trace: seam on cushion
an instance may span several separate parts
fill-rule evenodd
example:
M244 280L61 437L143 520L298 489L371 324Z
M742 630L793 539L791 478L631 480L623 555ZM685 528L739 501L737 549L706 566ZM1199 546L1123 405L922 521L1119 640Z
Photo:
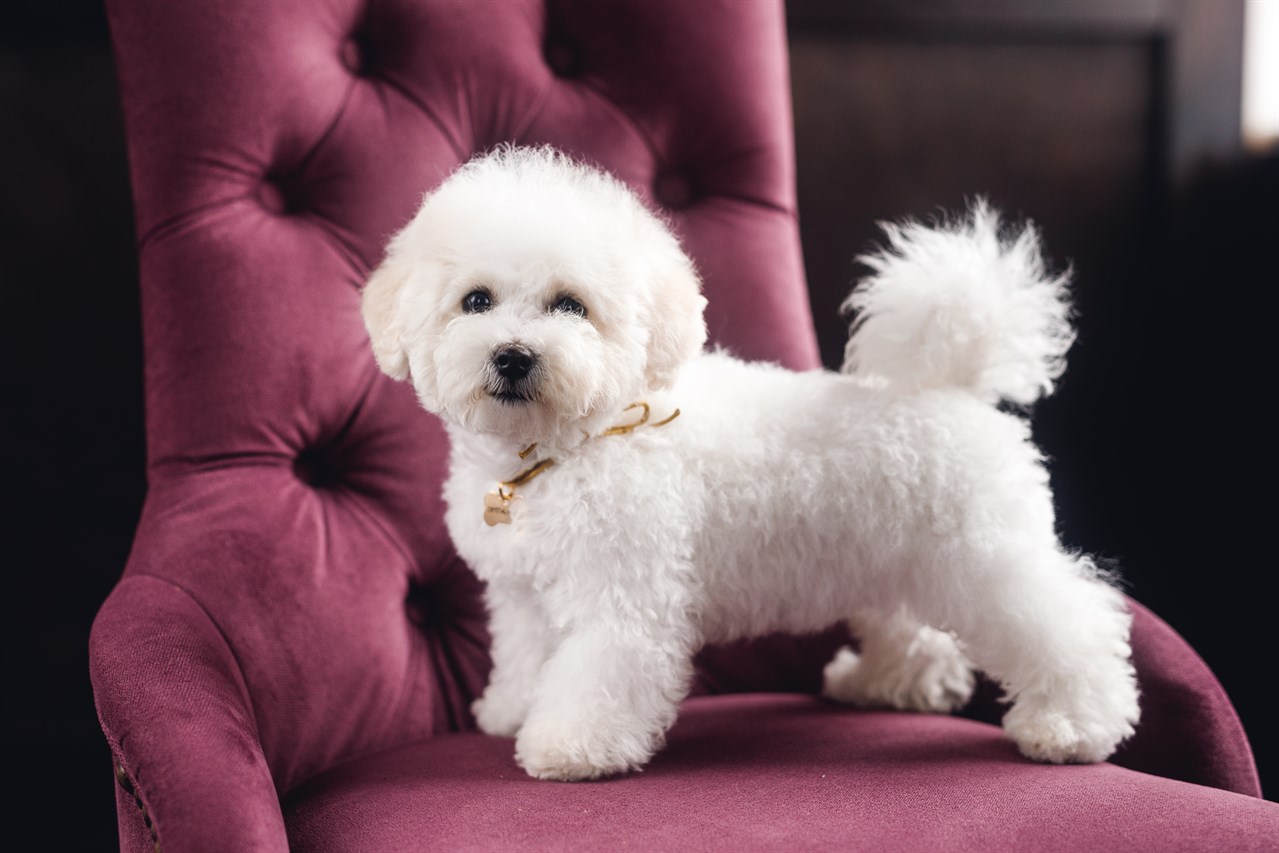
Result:
M342 491L349 497L348 506L376 528L383 538L405 561L410 571L417 569L417 562L410 550L374 510L365 504L376 504L376 500L349 485ZM376 368L368 369L368 376L362 388L340 422L341 425L328 442L340 443L350 432L377 384L380 380L381 374Z
M796 210L790 210L783 206L770 201L742 194L719 191L706 195L699 203L718 199L735 202L761 208L773 212L782 214L794 222L798 222L798 214Z
M193 162L202 164L227 171L247 179L256 180L259 176L259 170L250 170L230 161L223 160L209 153L202 153L192 157Z
M414 688L413 675L418 669L418 659L424 654L429 654L425 647L428 641L423 635L423 631L410 620L405 620L406 632L409 636L408 644L408 654L396 699L400 709L394 722L394 731L405 731L406 722L413 711L417 710L405 697L411 697ZM433 709L429 709L432 715L431 729L434 734L434 718ZM418 642L413 639L413 634L418 634Z
M224 470L239 467L274 467L284 464L290 464L293 458L290 454L264 451L247 451L199 455L171 454L151 461L147 467L148 476L155 476L157 481L165 479L176 479L195 474Z
M670 164L662 153L654 138L640 122L600 85L592 83L588 76L577 80L563 83L564 86L576 85L583 90L593 93L608 109L630 126L648 150L653 161L659 168L666 168ZM550 85L556 85L557 80L553 77ZM530 124L534 117L530 117Z
M249 191L210 201L168 215L150 227L137 238L135 245L139 252L152 240L179 228L192 218L202 213L251 197L253 192ZM245 168L207 153L193 155L191 159L194 164L200 164L224 170L249 181L256 181L259 176L258 172Z
M664 157L660 148L653 137L634 115L627 110L610 94L602 86L592 83L588 77L583 77L578 84L584 89L593 93L617 115L624 119L634 130L649 150L655 164L660 168L665 168L669 166L669 161Z
M512 123L511 127L510 140L518 141L526 134L531 123L544 110L554 86L559 82L551 69L544 66L546 72L543 76L544 84L521 119ZM541 4L540 14L536 23L538 28L534 35L533 43L539 47L545 46L550 28L551 0ZM468 110L475 94L474 86L468 86L467 93ZM496 144L496 140L486 140L492 144Z
M235 663L242 694L247 700L246 705L255 737L261 750L261 733L255 699L244 675L245 668L239 655L219 622L195 595L170 579L147 572L127 573L125 580L132 578L143 578L159 582L177 591L197 606L215 630ZM371 511L363 505L363 500L352 500L347 502L348 507L368 520L391 548L400 555L410 570L417 565L405 547ZM328 516L322 504L320 510L326 545L328 541Z
M296 218L309 224L331 238L331 244L340 260L348 265L356 281L357 293L361 288L360 281L372 267L360 254L340 225L312 210Z
M274 468L291 465L294 458L290 453L251 451L192 456L175 454L155 460L148 465L148 478L152 487L162 482L170 482L205 473L243 467L261 467ZM342 491L352 499L345 504L370 523L382 537L404 560L410 569L417 568L417 561L407 547L379 515L368 505L377 501L350 485ZM341 426L330 436L322 440L325 444L339 442L347 436L380 378L380 374L373 369L351 405L341 419Z
M411 570L416 569L418 561L413 558L408 548L392 531L378 513L366 504L376 503L356 490L348 488L343 491L350 500L344 502L348 509L358 515L371 525L381 537L405 562ZM165 478L157 478L151 482L153 486L163 479L170 482L212 471L223 470L244 466L278 467L279 462L263 462L256 463L230 462L215 466L177 472ZM142 574L129 576L148 577L164 580L158 576Z
M594 93L619 116L631 126L647 147L655 163L660 169L669 167L669 162L663 155L655 140L637 118L619 102L601 85L591 83L588 77L575 81L582 88ZM789 210L768 200L755 198L740 194L717 191L710 195L751 203L785 213L797 220L797 210ZM533 117L526 124L531 124Z
M440 732L437 723L436 708L442 708L446 733L467 731L463 724L469 711L470 704L478 697L470 695L466 688L464 669L446 636L454 629L457 623L446 619L441 619L431 624L418 627L423 647L417 654L428 655L432 676L430 683L435 694L433 698L437 704L431 707L431 731L433 735ZM414 709L406 702L402 707L397 724L403 726L405 720ZM455 707L455 699L460 699L460 707Z
M333 134L349 107L359 78L351 77L332 117L311 146L288 171L288 175L295 175L304 171L312 162L320 150Z
M176 476L241 467L291 465L299 452L305 450L306 446L296 447L276 430L272 430L272 434L290 449L286 451L234 451L201 455L171 454L149 461L148 473L158 473L177 466L187 466L177 471ZM339 443L349 435L355 420L364 406L379 375L374 370L346 409L336 421L340 426L329 434L313 436L312 445L323 447Z
M399 554L406 563L411 572L416 570L419 562L413 558L409 550L391 530L380 516L366 504L370 502L368 498L348 489L348 494L355 498L349 502L349 508L354 512L360 515L378 531L386 542Z
M385 95L377 85L381 81L418 109L442 134L459 160L465 160L469 158L469 154L465 151L461 143L448 128L445 122L423 101L411 92L408 87L391 74L387 73L370 79L380 98Z
M410 639L408 643L409 658L406 662L396 700L400 708L393 726L396 731L403 731L409 718L418 708L404 698L414 692L413 673L418 670L417 661L423 654L431 658L430 645L433 641L427 634L427 627L415 625L411 620L405 620L406 631L410 636L417 635L417 643ZM416 562L409 557L406 550L400 546L396 539L368 508L359 505L359 501L351 501L352 510L360 513L381 532L391 545L404 559L408 570L403 574L404 584L401 593L401 601L406 596L412 584L410 573L416 566ZM438 673L430 681L433 692L442 693ZM428 706L431 717L430 733L435 734L434 707ZM430 668L434 671L436 667L434 660L429 660ZM447 708L447 696L443 700Z
M209 202L173 215L150 229L138 240L136 251L140 255L149 244L171 234L177 233L208 213L244 202L257 203L256 188L235 195ZM358 278L364 274L362 270L370 269L371 265L363 259L347 235L342 233L341 226L312 209L308 209L301 213L285 217L290 221L313 228L330 238L330 243L339 259L348 265Z
M337 420L338 427L327 437L319 436L315 437L317 445L325 447L340 444L350 436L355 422L363 410L376 384L381 376L380 370L372 367L373 363L371 357L366 364L365 371L367 375L363 385L354 395L351 403ZM362 347L361 352L365 354L369 353L368 347Z
M349 436L355 421L363 409L374 383L380 374L376 369L370 370L366 367L369 378L351 397L350 403L337 417L324 423L337 423L336 429L325 429L322 423L314 433L305 429L301 423L295 423L298 441L291 440L287 430L282 430L273 426L269 428L271 435L287 449L282 452L253 451L242 454L217 454L218 461L228 461L229 465L207 466L201 470L215 470L219 467L234 467L238 464L281 464L290 468L300 454L310 449L322 450L342 444ZM247 461L249 456L260 456L260 460L252 462ZM237 456L243 457L243 461L236 463ZM373 363L370 357L368 365Z
M487 643L482 642L476 634L466 626L466 623L462 621L451 621L450 624L452 630L474 648L481 651L487 652L489 647ZM460 567L454 571L471 571L459 557L458 562Z
M196 596L172 580L146 572L129 573L126 578L144 578L160 582L176 590L196 605L215 629L235 663L253 728L260 747L261 739L256 703L245 678L243 662L220 624ZM417 562L399 539L357 493L350 493L350 500L342 501L348 510L364 518L403 561L408 571L403 574L407 585L410 572L417 568ZM423 637L423 642L437 646L440 654L431 654L433 667L443 662L449 671L449 675L459 687L463 684L455 657L447 652L438 625L432 626L433 638ZM447 691L437 675L432 684L445 708L451 730L460 731L460 721L455 719ZM320 511L325 547L329 548L329 514L321 501ZM467 631L459 631L472 645L481 646L477 638ZM411 710L405 702L396 724L401 723ZM407 683L401 687L401 695L412 686ZM466 569L459 559L457 571Z
M243 200L255 198L256 188L225 198L208 202L173 213L154 225L138 238L136 247L139 252L151 241L166 233L179 228L201 213ZM294 166L288 170L289 176L301 172L310 164L323 144L330 138L349 106L358 81L353 78L348 84L332 118L327 123L315 142L304 153ZM209 163L236 173L251 181L256 181L259 177L255 172L226 163L207 155L200 155L193 158L194 163Z
M399 697L401 702L395 725L397 730L403 731L410 717L421 709L409 702L403 701L404 696L411 693L414 687L412 676L417 670L416 659L426 655L432 676L429 683L434 695L430 697L443 707L447 727L444 731L459 732L472 730L463 726L470 705L478 696L469 694L465 687L464 669L444 637L445 631L485 654L488 650L487 644L481 642L464 620L443 619L428 625L415 625L410 619L407 629L410 635L416 635L417 641L409 641L410 660L406 664ZM451 567L436 583L444 584L457 572L470 573L469 569L461 558L455 555L450 561ZM450 682L455 692L464 698L460 719L454 711L452 697L448 689ZM432 735L439 733L434 704L426 707L430 714L430 730Z
M666 161L652 136L642 127L636 119L598 85L592 84L586 76L570 81L561 79L548 72L546 84L541 95L530 108L523 121L515 123L516 130L512 136L517 140L521 138L536 119L544 111L554 87L560 85L567 87L575 85L586 91L592 92L626 124L630 126L648 150L651 158L660 167L666 166ZM539 35L539 44L544 42L550 27L549 19L551 12L549 4L543 6L542 31Z
M436 632L442 654L445 660L455 693L462 701L459 719L453 712L450 693L443 694L447 715L453 732L474 730L474 720L469 730L464 726L472 703L480 696L469 692L466 670L455 651L462 641L489 657L489 645L481 641L471 629L469 620L454 618L442 620L440 630ZM460 574L471 574L471 570L460 556L455 554L449 567L440 580L445 583ZM447 629L451 642L444 642L444 629ZM484 688L482 683L479 688L481 694Z
M456 620L441 616L432 631L432 643L437 651L435 664L438 668L442 662L444 671L436 675L435 682L442 688L440 698L443 705L449 731L454 732L464 731L463 726L471 701L479 697L467 696L465 670L456 654L453 643L446 640L446 634L453 634L460 623ZM468 570L460 557L455 557L450 570L441 577L441 581L447 580L452 573ZM461 699L461 708L454 709L454 697ZM456 631L466 637L466 632Z
M461 723L451 695L454 692L461 693L458 678L458 668L456 658L450 653L449 644L445 640L442 631L437 627L432 630L428 642L433 650L433 667L436 671L434 681L439 694L438 701L443 710L447 727L446 731L457 732L462 730ZM434 713L432 715L432 732L436 734Z
M251 197L254 194L250 191L207 202L172 214L154 225L138 238L135 249L140 254L148 244L161 237L178 231L203 214L220 208L229 206Z
M406 570L401 576L404 582L398 600L403 601L411 584L410 573L416 568L416 562L412 559L407 550L373 512L363 505L364 501L352 494L345 503L349 511L361 516L381 535L384 540L404 561ZM422 645L409 641L408 648L410 657L406 664L396 698L400 708L393 727L395 730L402 731L406 720L415 709L411 702L405 701L405 697L413 692L412 673L416 670L415 661L421 654L430 654L421 647L430 641L424 636L425 631L406 619L406 629L409 634L419 633ZM432 685L433 689L439 689L433 680ZM434 732L434 724L430 727Z
M469 566L461 556L455 553L449 561L450 567L441 578L441 582L445 583L454 582L458 576L468 576L475 578ZM488 643L482 642L476 634L463 626L468 624L466 620L452 620L450 624L455 628L457 633L463 637L474 647L482 651L487 651L489 647ZM485 613L483 622L487 626L487 614ZM481 603L481 610L486 610L486 606Z
M563 84L556 78L548 73L546 82L521 120L515 123L511 135L512 139L519 140L527 134L531 125L545 110L555 86Z
M630 126L648 150L659 171L669 167L669 162L654 139L637 117L627 110L601 86L584 79L568 82L551 77L543 92L513 135L517 139L525 135L532 124L544 111L552 90L557 85L576 85L581 89L592 93L614 114ZM765 199L745 194L717 190L699 199L701 203L714 198L726 199L756 206L784 214L793 221L798 221L798 211Z

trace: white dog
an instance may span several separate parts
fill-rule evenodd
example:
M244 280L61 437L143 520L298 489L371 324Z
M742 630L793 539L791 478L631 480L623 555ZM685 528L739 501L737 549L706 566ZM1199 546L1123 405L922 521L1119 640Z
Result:
M1125 604L1087 558L1065 552L1057 540L1047 475L1024 420L996 409L1000 399L1026 405L1052 389L1072 340L1064 278L1046 276L1033 229L1001 240L996 216L979 204L965 223L933 230L917 225L888 228L889 249L863 260L874 272L848 299L860 313L842 373L799 373L702 351L706 336L699 278L674 236L622 183L547 149L506 148L466 164L426 198L415 218L394 239L364 292L363 311L377 363L391 377L411 380L423 407L443 418L453 443L445 519L460 554L486 583L495 658L491 682L473 708L482 731L515 738L517 761L534 777L577 781L641 768L659 747L689 686L692 656L701 645L778 631L812 632L846 620L862 640L860 654L845 649L826 667L824 694L838 701L931 711L948 711L965 703L973 688L972 662L1002 682L1012 706L1003 723L1026 756L1055 763L1104 760L1134 730L1138 707Z

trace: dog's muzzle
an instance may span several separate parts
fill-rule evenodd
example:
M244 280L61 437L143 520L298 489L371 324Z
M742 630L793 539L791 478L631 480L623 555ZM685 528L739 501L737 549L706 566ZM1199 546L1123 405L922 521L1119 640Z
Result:
M517 344L510 344L499 347L492 355L491 362L496 380L489 392L492 396L505 402L525 402L532 399L533 381L538 362L537 356L525 346Z
M498 375L509 382L517 381L525 378L532 370L536 364L536 358L532 352L522 345L508 345L495 352L492 359Z

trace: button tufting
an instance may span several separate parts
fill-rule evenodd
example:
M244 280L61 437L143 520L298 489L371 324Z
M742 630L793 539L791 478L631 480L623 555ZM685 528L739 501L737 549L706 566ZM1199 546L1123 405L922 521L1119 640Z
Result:
M288 204L283 191L277 183L269 178L260 183L256 192L256 196L260 204L269 211L276 214L285 214L288 210Z
M581 52L565 41L553 40L547 43L545 51L545 57L548 64L554 74L560 77L571 77L578 76L581 72Z
M340 58L344 67L354 75L360 75L364 73L365 67L366 52L363 43L358 37L352 36L344 41L340 48Z
M405 611L410 622L418 628L426 628L437 623L440 609L439 604L426 586L410 580L405 602Z
M292 463L294 475L302 482L313 488L326 488L337 482L336 473L320 451L313 449L301 451Z
M673 172L669 172L658 176L654 185L654 196L659 203L669 208L676 209L687 207L694 200L694 189L689 179L682 174Z

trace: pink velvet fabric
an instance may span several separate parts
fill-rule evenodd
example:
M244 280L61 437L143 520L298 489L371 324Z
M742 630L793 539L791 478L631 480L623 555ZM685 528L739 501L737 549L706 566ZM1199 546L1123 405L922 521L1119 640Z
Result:
M1279 808L1265 801L1104 764L1085 766L1036 766L1023 760L995 726L952 717L848 710L807 696L751 694L689 700L666 748L643 773L599 784L540 783L526 777L513 761L510 741L471 734L444 736L362 758L324 773L288 796L283 804L291 842L299 849L325 851L364 849L384 851L611 850L761 851L768 850L967 851L1014 850L1111 853L1115 851L1268 851L1279 837Z
M442 524L440 494L446 447L441 426L373 365L357 309L360 284L424 192L474 153L500 142L550 143L616 172L670 218L705 276L712 338L743 355L807 369L818 364L797 239L783 13L778 2L371 0L221 0L203 5L151 0L109 0L135 191L144 318L149 493L128 567L97 619L91 640L91 672L103 729L150 822L146 827L132 796L120 798L122 845L147 850L155 836L165 849L283 850L292 831L300 849L329 818L292 830L279 798L288 794L292 815L308 814L303 785L348 760L409 744L433 751L433 738L473 727L467 708L488 675L487 638L477 582L456 557ZM1142 679L1168 700L1148 716L1144 765L1184 780L1256 794L1246 740L1213 678L1181 640L1157 627L1136 640L1156 650ZM707 652L698 690L814 689L819 667L839 637L830 635ZM441 743L442 757L470 762L469 751ZM510 747L492 741L475 753L494 756Z

